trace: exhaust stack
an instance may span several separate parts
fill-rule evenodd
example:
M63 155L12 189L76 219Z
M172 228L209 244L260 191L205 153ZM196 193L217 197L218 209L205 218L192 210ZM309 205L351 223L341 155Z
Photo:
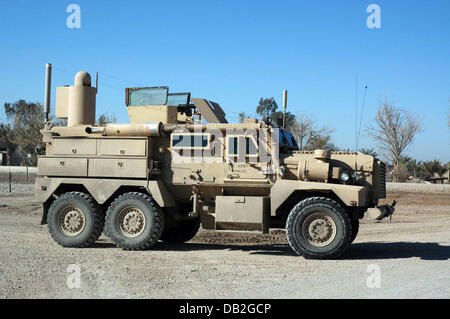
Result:
M287 90L284 90L283 93L283 129L286 129L286 117L287 101Z
M47 123L49 120L50 106L51 86L51 78L52 68L52 64L48 63L46 65L46 71L45 90L45 100L44 104L45 120Z

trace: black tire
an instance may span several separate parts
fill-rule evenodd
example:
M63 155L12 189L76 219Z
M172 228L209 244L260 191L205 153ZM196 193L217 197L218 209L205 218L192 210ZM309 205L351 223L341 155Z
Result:
M160 239L165 242L172 243L183 243L188 241L195 237L200 227L200 218L189 220L176 220L172 221L170 227L168 224L164 231ZM170 218L173 219L172 215Z
M286 233L288 241L292 249L299 255L312 259L322 259L335 258L342 254L350 243L352 231L351 226L351 221L348 215L338 203L328 198L320 197L312 197L304 200L297 204L291 211L287 219L286 226ZM327 231L324 238L313 238L316 234L311 235L311 229L314 230L314 225L322 226L326 224L327 228L322 228L323 231Z
M143 250L148 249L154 245L160 238L165 225L165 219L160 207L154 201L150 195L138 192L130 192L121 195L114 200L109 207L106 213L105 230L105 234L113 241L116 246L125 250ZM137 222L137 225L133 224L134 228L126 230L126 223L125 219L130 216L135 219L131 222ZM124 214L128 211L128 214ZM135 214L134 216L129 214Z
M352 218L351 221L352 229L352 233L350 243L351 243L356 239L359 229L359 219L357 218Z
M100 207L90 195L80 192L69 192L63 194L51 204L47 217L47 222L49 231L53 239L59 244L64 247L89 247L99 238L103 229L105 220L104 215ZM75 222L75 224L70 225L71 222Z

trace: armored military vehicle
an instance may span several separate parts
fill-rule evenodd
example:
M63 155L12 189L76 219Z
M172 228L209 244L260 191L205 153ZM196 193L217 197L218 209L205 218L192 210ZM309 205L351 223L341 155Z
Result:
M38 158L38 177L36 181L36 195L43 205L43 223L47 223L51 235L56 242L65 247L88 247L97 240L103 231L119 247L126 250L140 250L150 248L160 240L167 242L184 242L193 238L200 228L215 230L258 230L265 233L272 228L285 228L288 241L294 252L307 258L333 258L339 256L355 238L358 232L359 221L369 209L379 211L378 220L393 213L393 206L377 206L380 199L385 198L386 192L385 178L387 165L374 157L354 152L299 151L295 140L287 131L254 119L246 119L244 123L230 124L219 104L202 98L191 98L190 93L169 93L168 87L126 88L125 103L131 122L126 124L95 124L95 115L97 87L92 87L89 73L81 71L76 74L73 86L65 86L56 88L56 118L67 119L67 126L53 126L49 120L42 131L42 139L46 153ZM49 113L50 79L48 75L45 107Z

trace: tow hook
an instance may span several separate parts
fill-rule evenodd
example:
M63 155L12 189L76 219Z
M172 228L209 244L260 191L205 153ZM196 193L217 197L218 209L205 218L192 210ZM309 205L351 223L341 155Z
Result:
M394 214L396 202L398 201L394 200L391 206L387 204L375 207L368 210L370 220L379 221L389 216L391 221L392 217L393 212Z

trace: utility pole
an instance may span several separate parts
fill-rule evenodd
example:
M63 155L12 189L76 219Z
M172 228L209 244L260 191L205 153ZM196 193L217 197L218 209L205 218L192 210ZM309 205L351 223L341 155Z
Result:
M283 109L284 107L283 116L283 129L286 129L286 117L287 101L287 90L284 90L283 93Z

